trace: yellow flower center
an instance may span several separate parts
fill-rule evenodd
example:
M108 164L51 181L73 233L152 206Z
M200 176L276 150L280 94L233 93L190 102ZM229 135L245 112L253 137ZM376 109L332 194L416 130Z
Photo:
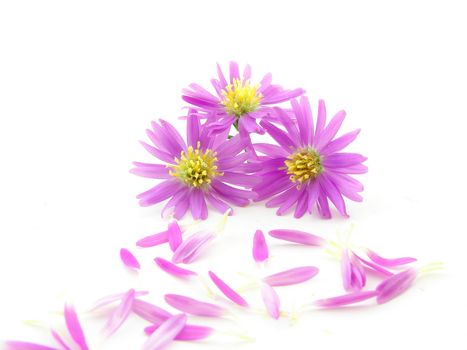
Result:
M188 186L195 187L201 187L209 185L214 177L223 175L223 173L217 171L218 168L216 164L217 162L216 153L208 148L204 151L200 149L200 142L198 142L196 150L190 145L187 152L182 151L179 158L175 158L176 165L167 166L172 169L169 171L170 175L176 177Z
M299 185L307 182L308 181L313 180L321 174L323 170L323 166L321 164L321 156L315 150L311 149L302 149L291 155L287 157L289 158L284 162L287 168L287 172L290 176L290 180L295 183L295 182L299 182Z
M237 117L238 118L247 113L255 111L259 107L262 94L256 90L258 90L258 85L251 85L249 80L244 81L243 79L234 79L233 84L228 84L223 92L224 100L220 102L224 105L228 113Z

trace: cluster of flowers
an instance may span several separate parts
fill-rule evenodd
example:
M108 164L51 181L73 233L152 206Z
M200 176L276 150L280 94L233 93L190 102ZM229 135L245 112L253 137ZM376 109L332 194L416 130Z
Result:
M149 206L168 200L162 212L171 210L174 217L180 219L190 209L194 219L206 219L208 215L207 203L222 213L230 209L230 205L247 206L251 200L258 201L267 200L266 207L278 207L277 215L281 215L295 206L294 216L298 218L317 209L320 217L331 218L329 200L342 216L347 216L344 197L354 201L361 201L362 184L350 175L366 173L367 168L363 163L367 158L359 154L342 152L345 147L355 140L360 130L353 131L335 138L345 117L345 111L338 111L327 124L325 101L319 101L316 123L313 118L309 101L303 89L287 90L271 82L271 74L266 74L258 85L250 82L251 70L248 64L241 75L237 63L231 61L229 76L225 76L218 65L218 78L211 80L216 94L211 93L197 84L191 84L188 89L183 89L183 100L190 104L186 118L186 142L177 130L166 120L152 123L152 129L147 129L147 135L153 145L141 141L145 149L165 164L134 163L133 173L140 176L163 180L151 189L138 195L140 205ZM276 144L262 143L252 143L251 133L269 134ZM290 101L290 107L286 108L277 105ZM236 136L230 135L232 129L239 130Z
M374 298L378 304L386 303L406 291L421 274L439 269L440 264L433 264L420 268L411 267L399 269L405 265L416 262L415 258L407 257L392 259L383 258L370 249L360 248L368 258L362 258L346 243L330 241L310 233L288 229L270 230L268 235L276 239L302 245L333 249L333 254L339 257L342 269L342 281L346 294L317 300L300 308L303 312L310 306L317 308L335 308L365 301ZM243 340L250 340L249 335L236 332L227 332L207 326L187 323L188 315L213 318L235 318L235 312L231 307L178 294L165 294L164 298L166 303L181 313L175 315L165 309L141 299L149 292L131 289L126 292L107 296L97 301L89 311L94 312L112 306L104 329L104 336L113 335L133 313L150 323L143 331L148 337L143 346L143 350L161 350L174 341L193 341L202 340L217 334L239 337ZM210 242L218 236L223 225L216 231L198 231L183 239L187 227L179 225L177 221L173 221L168 224L167 230L143 238L135 244L143 249L168 243L173 253L171 261L156 256L154 263L163 271L181 280L199 278L203 285L206 283L198 272L179 266L180 263L189 264L195 261L209 246ZM281 310L280 299L274 288L304 283L319 274L319 269L314 266L301 266L267 275L246 288L259 287L266 312L275 320L284 315L294 316ZM73 305L65 305L64 315L68 336L64 337L56 330L52 329L51 334L59 348L19 341L10 341L6 343L6 350L71 350L75 345L81 350L89 350L88 344ZM208 277L226 299L231 305L246 309L252 308L239 291L230 286L213 271L208 271ZM269 247L262 231L258 229L253 236L252 255L254 261L261 264L269 259ZM141 266L137 258L126 248L121 248L120 257L125 266L133 270L139 270ZM383 278L374 289L364 290L368 270L379 275ZM74 345L70 346L64 339L73 340ZM210 294L215 295L207 285Z

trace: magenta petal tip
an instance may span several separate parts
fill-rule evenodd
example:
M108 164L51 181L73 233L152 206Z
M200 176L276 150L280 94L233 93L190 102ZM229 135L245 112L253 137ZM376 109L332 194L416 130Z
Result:
M249 307L249 306L245 299L244 299L236 292L216 275L216 274L211 271L209 271L209 275L212 281L225 296L236 304L243 307Z
M123 247L120 251L120 257L125 266L126 266L132 269L140 269L140 264L136 258L128 249L124 248Z
M268 259L269 255L269 252L267 244L263 233L261 230L257 230L254 235L253 242L253 257L256 262L262 262Z

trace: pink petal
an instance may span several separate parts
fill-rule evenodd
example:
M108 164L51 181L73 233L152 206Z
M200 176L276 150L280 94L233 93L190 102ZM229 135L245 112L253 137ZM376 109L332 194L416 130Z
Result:
M125 295L122 299L120 304L112 313L106 324L105 328L105 332L107 336L109 336L117 331L120 327L123 324L130 314L132 310L133 303L135 299L135 289L130 289Z
M311 266L306 266L304 267L299 267L288 270L271 275L264 278L263 277L263 281L271 286L284 286L296 284L304 282L312 278L319 272L318 268Z
M56 342L60 345L63 350L72 350L64 341L60 335L54 330L52 328L51 332L52 336Z
M202 253L209 243L216 236L211 232L206 231L202 231L194 234L189 237L181 244L174 253L172 260L175 263L183 263L187 264L192 262Z
M126 266L133 269L140 269L140 265L136 258L134 256L128 249L124 248L123 247L120 251L120 257L122 261L125 265Z
M262 262L268 259L269 253L267 244L263 233L261 230L257 230L254 235L253 242L253 257L256 262Z
M168 239L171 250L174 251L179 247L182 242L182 232L177 222L173 221L169 223L167 232L168 234Z
M72 305L65 304L64 311L65 320L68 331L70 335L75 342L80 348L80 350L87 350L89 349L85 339L85 337L78 318L75 309Z
M320 307L331 308L343 306L363 301L374 297L378 295L378 291L358 291L356 292L340 296L324 299L318 300L314 302L315 305Z
M180 267L162 258L158 257L154 259L157 265L164 271L176 277L180 277L183 278L192 276L197 274L196 272L186 269Z
M377 303L380 304L385 303L400 295L401 294L411 287L417 276L417 269L411 268L389 277L378 285L376 289L378 293L377 299Z
M142 300L135 299L133 302L132 309L135 314L144 319L150 322L155 324L159 324L159 325L172 316L172 314L165 310L157 306Z
M104 297L95 302L93 306L90 310L90 311L94 311L105 306L120 300L127 294L125 293L117 293L119 294L115 294ZM144 291L136 291L135 293L135 297L138 297L143 296L148 294L150 292Z
M155 331L149 338L143 346L143 350L160 350L164 348L171 343L184 327L186 323L187 319L186 315L181 314L173 316L168 319L158 328Z
M6 346L5 350L61 350L59 349L50 347L32 343L19 341L8 341L3 344Z
M265 283L263 283L261 289L261 293L264 304L268 312L272 318L277 319L280 317L280 300L277 294L273 288L269 285Z
M169 305L182 312L198 316L211 317L221 317L227 313L227 310L217 305L205 302L202 302L185 296L172 294L165 294L165 300Z
M209 275L211 279L221 292L229 299L238 305L243 307L247 307L249 306L247 302L236 292L217 276L214 272L210 271L209 270Z
M410 257L405 257L390 259L384 258L380 256L373 251L369 249L367 249L367 256L375 263L384 267L396 267L402 265L403 265L417 261L417 259Z
M364 286L366 282L366 276L363 267L360 262L355 256L349 249L345 249L342 254L341 267L343 282L344 289L349 292L361 290Z
M354 253L355 255L360 261L364 266L366 268L370 270L378 273L387 277L393 275L393 273L374 263L370 261L364 259Z
M327 243L325 239L315 235L306 232L295 230L282 229L273 230L269 231L269 235L272 237L283 240L305 245L317 246L321 246Z
M210 327L194 325L190 325L186 324L185 326L175 338L175 340L186 341L191 341L200 340L204 339L208 337L213 333L214 329ZM156 329L160 327L160 325L152 325L145 328L144 330L147 335L150 335L155 332Z
M168 235L167 231L162 231L164 232L157 233L143 238L137 241L136 245L145 248L155 246L169 242L168 241Z

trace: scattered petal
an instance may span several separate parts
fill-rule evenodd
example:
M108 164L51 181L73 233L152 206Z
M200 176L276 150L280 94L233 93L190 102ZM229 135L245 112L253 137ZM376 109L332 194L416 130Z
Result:
M64 313L66 325L69 333L72 338L75 342L80 348L80 350L87 350L89 349L82 329L80 323L73 305L65 304Z
M393 275L393 273L387 270L375 263L362 258L356 254L354 253L355 255L366 268L385 276L388 277Z
M269 253L267 244L263 233L261 230L257 230L254 235L253 244L253 257L256 262L262 262L268 259Z
M63 350L72 350L64 341L60 335L54 330L52 328L51 333L51 334L55 341L60 345Z
M297 230L279 229L269 231L269 235L272 237L283 240L300 244L306 245L317 246L321 246L327 243L325 239L307 232L299 231Z
M109 336L116 332L129 316L132 310L133 303L135 299L135 289L130 289L125 295L122 299L120 304L112 313L105 327L105 335Z
M304 267L299 267L288 270L271 275L264 278L263 277L263 281L271 286L284 286L302 283L314 277L319 271L319 269L313 266L306 266Z
M136 242L136 245L143 248L151 247L166 243L168 242L168 234L167 230L162 232L158 233L145 237L141 239Z
M46 346L32 343L19 341L6 341L4 345L6 346L5 350L61 350L59 349Z
M110 295L97 300L89 311L91 312L101 308L117 301L121 301L122 299L126 294L127 293L118 293L116 294ZM135 297L138 297L143 296L148 294L150 292L144 291L135 291Z
M268 312L272 318L277 319L280 317L280 300L276 292L269 284L265 283L263 283L261 289L261 293L264 304Z
M187 264L193 262L200 255L215 236L212 232L206 231L201 231L194 234L189 237L182 243L180 245L174 253L172 260L175 263L183 263Z
M154 260L159 267L164 271L173 276L183 278L189 277L197 274L196 272L186 269L180 267L162 258L158 257L154 259Z
M125 265L126 266L132 269L140 269L140 265L136 258L134 256L128 249L124 248L123 247L120 251L120 257L122 261Z
M342 253L341 265L341 269L343 280L343 285L345 290L349 292L361 290L365 286L366 282L366 275L363 267L359 260L352 251L348 249L344 249Z
M374 297L378 295L378 291L358 291L356 292L339 296L323 299L318 300L314 302L314 305L321 307L327 308L331 308L338 307L360 302Z
M210 317L221 317L227 313L227 310L217 305L205 302L202 302L185 296L172 294L165 294L165 300L168 304L176 309L185 313L190 314L197 316Z
M182 242L182 232L177 222L178 221L173 220L175 221L170 222L168 226L167 234L170 247L173 252L179 247Z
M135 314L144 319L154 324L158 324L159 325L172 316L172 314L165 310L157 306L142 300L135 299L133 302L132 309Z
M247 302L236 292L217 276L214 272L210 271L209 270L209 275L212 281L225 296L236 304L243 307L247 307L249 306Z
M186 341L193 341L200 340L204 339L208 337L213 333L214 329L210 327L194 325L190 325L186 324L185 326L175 338L175 340ZM144 330L147 335L150 335L155 332L156 329L160 327L160 325L152 325L145 328Z
M417 270L413 268L409 269L401 272L389 277L383 281L378 285L376 289L378 293L377 300L377 304L382 304L387 302L393 299L409 289L415 280L418 274Z
M367 249L367 255L372 261L381 266L386 267L396 267L398 266L408 264L417 261L417 259L410 257L405 257L390 259L384 258L380 256L373 251L369 249Z
M173 341L180 332L184 327L187 320L187 316L183 314L173 316L168 319L155 330L143 346L143 350L160 350L164 348Z

